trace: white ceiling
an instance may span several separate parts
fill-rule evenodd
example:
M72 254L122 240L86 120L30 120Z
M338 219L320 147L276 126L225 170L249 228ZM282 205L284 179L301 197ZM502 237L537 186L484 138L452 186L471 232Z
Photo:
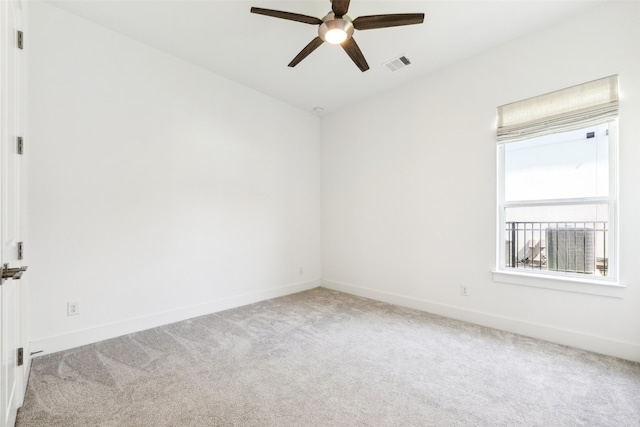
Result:
M115 31L307 111L320 106L327 113L380 92L387 91L445 66L548 26L596 5L596 1L506 0L388 1L352 0L349 10L349 17L390 13L425 13L425 24L354 32L354 37L372 69L362 73L339 46L324 44L294 68L286 67L293 57L317 35L316 26L249 13L251 6L288 11L322 18L330 9L330 0L277 1L245 0L135 0L62 0L49 3ZM394 72L388 71L382 64L401 55L407 55L412 65Z

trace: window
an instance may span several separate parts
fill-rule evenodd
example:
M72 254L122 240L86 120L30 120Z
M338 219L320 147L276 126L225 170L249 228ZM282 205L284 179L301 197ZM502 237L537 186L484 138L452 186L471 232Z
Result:
M566 278L592 279L600 281L613 281L616 277L616 178L617 116L618 106L617 75L504 106L498 108L498 180L499 186L498 271L531 273Z

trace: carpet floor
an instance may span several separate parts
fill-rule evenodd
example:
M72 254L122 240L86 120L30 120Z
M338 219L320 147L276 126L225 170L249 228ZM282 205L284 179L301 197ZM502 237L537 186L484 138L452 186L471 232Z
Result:
M428 426L640 426L640 368L639 364L321 288L184 321L34 359L24 404L18 414L17 426Z

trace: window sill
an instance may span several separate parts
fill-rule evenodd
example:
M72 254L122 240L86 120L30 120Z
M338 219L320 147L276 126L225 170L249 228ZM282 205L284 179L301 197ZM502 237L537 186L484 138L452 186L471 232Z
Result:
M569 292L596 295L617 298L623 298L626 287L614 281L586 279L571 277L555 276L530 273L503 271L493 271L493 280L496 282L526 286Z

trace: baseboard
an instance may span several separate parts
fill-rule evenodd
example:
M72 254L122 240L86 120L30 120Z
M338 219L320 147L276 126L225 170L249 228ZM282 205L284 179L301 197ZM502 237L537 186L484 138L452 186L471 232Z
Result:
M640 362L640 345L587 334L524 321L517 319L463 308L388 292L322 279L322 286L326 288L376 300L419 310L480 325L582 349L633 361Z
M292 284L287 286L269 289L227 297L200 304L110 324L57 336L31 341L29 346L35 352L39 352L34 357L45 355L81 346L156 327L184 320L266 300L308 290L319 286L320 280L313 280Z

